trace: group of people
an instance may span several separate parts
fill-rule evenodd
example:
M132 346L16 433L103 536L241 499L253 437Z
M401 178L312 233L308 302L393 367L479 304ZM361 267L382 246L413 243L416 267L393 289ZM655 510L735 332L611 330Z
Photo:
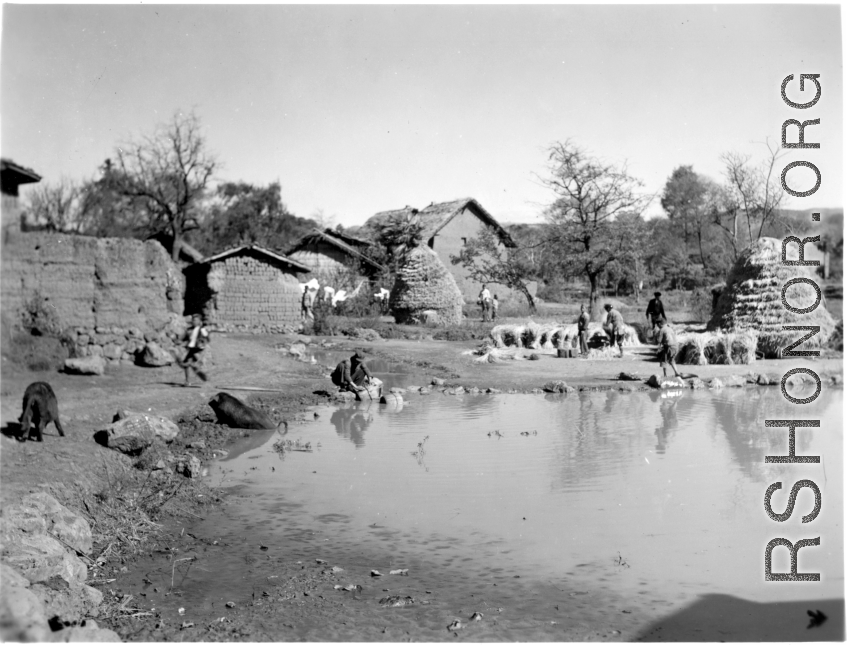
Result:
M671 368L676 376L680 376L675 364L674 360L678 350L678 343L675 332L668 324L660 292L655 292L647 307L646 316L651 326L651 333L655 341L659 346L658 356L664 375L667 375L667 365ZM610 339L610 343L612 347L618 346L621 358L623 355L624 321L621 313L610 304L604 304L607 314L604 328ZM590 315L583 303L580 307L580 313L577 322L580 355L588 356L588 330L590 319Z
M499 300L496 294L492 296L490 291L484 283L482 289L479 295L478 303L481 307L482 313L482 321L487 322L496 320L499 307Z

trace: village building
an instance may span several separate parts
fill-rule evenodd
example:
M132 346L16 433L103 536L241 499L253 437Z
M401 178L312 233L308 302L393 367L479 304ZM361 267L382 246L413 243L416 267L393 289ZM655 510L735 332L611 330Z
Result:
M2 204L0 204L0 213L2 213L2 227L3 237L5 241L7 231L15 232L20 231L20 222L21 208L19 202L19 186L24 184L40 182L41 177L31 169L21 166L8 159L0 159L0 192L2 196Z
M300 320L301 289L299 285L301 277L310 272L309 268L292 259L255 245L248 245L230 249L204 259L185 268L186 284L185 311L187 315L198 313L204 314L212 328L221 331L237 331L261 333L286 331L296 327Z
M352 267L358 268L360 278L371 278L384 270L383 266L367 257L363 252L372 243L328 228L322 231L316 228L299 239L286 254L287 257L310 269L320 279L332 279L333 276L345 273Z
M460 254L463 247L483 230L487 228L493 231L500 241L502 248L515 248L516 245L507 231L474 198L463 198L448 202L434 203L420 210L409 206L397 210L380 212L368 219L361 229L361 234L374 238L379 226L397 218L418 218L422 225L423 240L436 254L446 268L453 276L458 287L467 303L476 302L482 284L469 278L469 271L460 264L453 264L451 258ZM490 291L502 300L512 295L512 291L502 285L488 284ZM529 289L534 294L535 285Z

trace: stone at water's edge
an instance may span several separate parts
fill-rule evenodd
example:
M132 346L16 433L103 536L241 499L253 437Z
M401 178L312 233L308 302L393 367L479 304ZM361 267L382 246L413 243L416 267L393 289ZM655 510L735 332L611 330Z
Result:
M179 434L179 427L172 421L166 418L148 414L123 411L119 411L124 417L97 432L95 437L99 442L108 447L129 454L136 453L151 445L157 436L166 442L171 442Z
M40 492L27 495L21 499L20 504L7 509L3 519L10 525L28 532L32 532L32 526L38 526L38 533L50 532L75 549L84 554L90 554L92 549L92 535L88 522L65 507L47 493Z
M432 385L437 386L442 386L445 384L445 380L441 378L435 377L434 377L431 382Z
M674 377L675 378L660 377L654 374L647 380L647 385L657 389L680 388L686 387L685 383L682 379Z
M184 475L190 478L198 478L201 476L202 468L202 464L198 457L191 455L186 455L179 458L176 467L176 472Z
M744 387L746 383L746 379L740 376L736 375L728 375L723 378L723 383L725 387Z
M723 388L725 386L724 385L723 381L719 378L716 377L710 380L708 384L710 388L717 389Z
M688 380L689 387L693 389L703 389L707 387L707 384L701 379L696 377Z
M627 381L640 381L643 379L636 374L633 373L621 372L618 377L618 380Z
M105 371L106 361L102 356L93 355L85 358L69 358L64 361L64 371L69 374L92 375L103 375Z
M0 587L0 640L4 641L33 642L41 642L45 640L50 631L47 620L41 600L29 590L30 583L13 568L5 564L0 564L0 572L2 576L2 587Z
M545 383L542 387L543 392L556 393L567 393L576 391L576 389L570 386L568 386L566 382L562 381L552 381Z
M144 366L153 367L159 367L173 364L176 360L172 354L163 348L157 343L152 341L147 343L139 356L139 363Z

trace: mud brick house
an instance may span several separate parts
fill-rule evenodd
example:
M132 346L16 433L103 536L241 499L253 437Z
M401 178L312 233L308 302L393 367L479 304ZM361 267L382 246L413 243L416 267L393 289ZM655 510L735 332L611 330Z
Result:
M205 313L211 326L218 331L279 332L289 330L298 324L300 319L300 277L310 272L309 268L296 261L255 245L250 245L230 249L202 260L185 268L186 283L185 314Z
M463 246L487 227L495 232L504 248L512 248L516 246L508 232L474 198L463 198L452 201L432 204L421 210L408 206L402 209L377 213L363 225L360 234L374 238L378 227L394 218L418 217L423 226L423 238L453 276L466 302L471 303L476 301L481 285L468 277L468 271L460 265L451 263L451 257L459 255ZM491 284L489 289L502 300L512 296L512 291L501 285Z
M0 207L0 213L2 213L2 230L5 238L6 231L20 231L19 185L39 182L42 178L32 170L19 165L8 159L0 159L0 193L2 193L2 203Z
M384 267L368 258L363 252L372 243L328 228L323 231L316 229L301 237L291 248L285 256L307 267L319 276L328 276L340 271L346 271L349 266L359 266L362 278L369 278L383 271Z

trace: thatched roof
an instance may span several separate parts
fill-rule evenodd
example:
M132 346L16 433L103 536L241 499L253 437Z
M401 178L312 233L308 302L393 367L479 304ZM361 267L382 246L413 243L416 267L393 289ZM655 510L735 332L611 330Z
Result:
M304 265L291 259L264 248L257 245L252 244L232 248L203 259L196 263L187 267L186 270L203 265L214 263L235 255L244 254L254 255L269 261L278 263L295 272L307 273L311 270Z
M425 242L430 240L454 218L467 208L487 225L491 227L505 246L512 248L517 246L507 231L473 198L462 198L453 201L438 203L432 203L421 211L408 205L401 209L381 212L374 215L366 221L361 230L363 234L375 236L380 226L395 218L407 218L415 215L423 225L422 238Z
M418 322L424 318L424 311L436 311L440 324L458 324L462 319L463 297L452 275L443 264L435 252L424 245L409 250L398 272L389 297L390 308L398 323Z
M813 267L785 266L781 263L782 241L772 238L761 238L742 252L729 274L726 285L718 300L707 329L734 332L753 330L769 336L785 336L786 344L800 337L801 332L783 330L782 325L821 325L821 332L804 345L818 345L826 341L834 329L835 323L822 301L813 312L805 314L796 314L786 309L781 302L782 287L791 278L808 277L818 283ZM789 303L796 308L804 308L814 303L816 299L814 289L808 284L801 283L792 285L787 292ZM789 244L788 249L788 259L797 260L797 244Z
M378 271L382 271L384 267L367 257L353 246L355 244L361 248L371 244L367 241L341 234L328 228L323 231L316 229L304 235L285 254L289 256L301 250L308 250L310 246L325 243L337 248L345 254L363 262Z

